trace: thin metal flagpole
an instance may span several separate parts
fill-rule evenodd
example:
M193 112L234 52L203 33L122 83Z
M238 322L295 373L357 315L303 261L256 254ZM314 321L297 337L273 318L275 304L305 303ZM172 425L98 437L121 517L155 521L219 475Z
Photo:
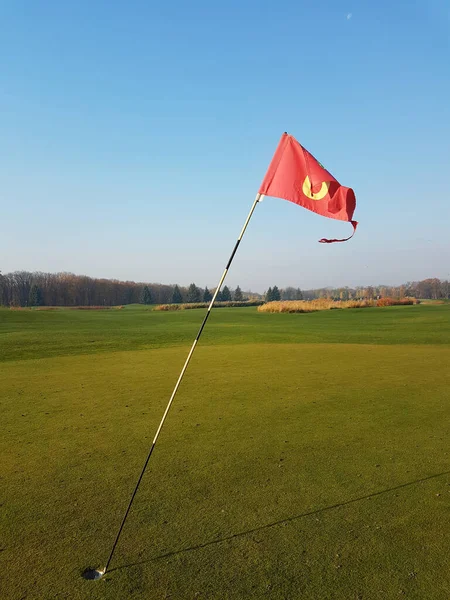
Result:
M174 388L155 435L143 467L122 520L110 553L104 569L91 570L87 570L84 575L87 579L99 579L105 575L108 570L121 534L139 487L156 444L158 438L168 414L175 396L177 392L203 330L208 319L217 296L224 281L237 250L258 202L262 201L264 196L258 192L239 236L220 280L208 307L206 314L191 348Z

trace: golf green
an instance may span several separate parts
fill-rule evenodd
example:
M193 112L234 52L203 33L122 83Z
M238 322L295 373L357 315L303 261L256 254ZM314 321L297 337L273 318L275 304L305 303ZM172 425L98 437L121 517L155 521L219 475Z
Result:
M86 581L80 576L86 567L103 567L167 401L204 315L204 310L159 313L136 307L104 311L0 311L0 397L3 432L1 439L2 517L0 599L236 599L255 598L329 600L408 598L446 600L450 597L450 446L449 441L450 367L450 305L347 310L295 315L259 313L253 308L215 310L193 358L144 477L108 574L99 581Z

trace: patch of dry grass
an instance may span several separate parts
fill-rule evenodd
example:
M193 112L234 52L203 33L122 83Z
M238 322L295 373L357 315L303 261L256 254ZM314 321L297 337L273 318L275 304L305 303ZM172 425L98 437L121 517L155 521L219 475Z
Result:
M270 302L258 307L258 312L283 313L306 313L327 310L350 308L363 308L375 306L375 301L371 300L360 300L336 301L325 299L315 299L317 300L305 301L278 301Z
M108 306L102 305L96 306L92 306L53 306L21 307L11 306L9 310L18 311L44 311L67 310L120 310L124 308L124 305L112 306Z
M155 306L153 310L160 311L170 311L185 310L201 308L207 308L209 305L209 303L200 302L198 303L168 304L164 304ZM215 308L226 307L240 307L259 306L263 303L260 301L228 301L226 302L215 302L214 305Z
M408 297L400 298L385 297L377 300L376 305L379 307L391 306L400 305L410 305L419 304L419 301L415 298Z

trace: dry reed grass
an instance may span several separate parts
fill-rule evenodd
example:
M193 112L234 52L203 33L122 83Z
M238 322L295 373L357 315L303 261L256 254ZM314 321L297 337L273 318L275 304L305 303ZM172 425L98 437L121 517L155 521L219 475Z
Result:
M199 303L165 304L154 306L154 310L159 311L169 311L186 310L200 308L206 308L210 305L208 303L201 302ZM262 303L262 301L228 301L226 302L215 302L213 306L217 308L224 307L237 307L260 306Z
M375 306L375 302L371 300L362 300L336 301L325 299L315 299L317 300L305 301L280 301L270 302L258 307L258 312L282 313L306 313L327 310L350 308L363 308Z
M27 306L29 307L11 306L9 310L20 311L27 311L31 310L42 311L70 310L120 310L124 308L124 305L112 306L104 306L101 305L97 306L39 306L35 307Z
M270 302L258 307L258 312L281 313L306 313L327 310L353 308L381 307L399 305L411 305L420 303L416 298L382 298L375 301L366 299L362 300L337 301L326 299L317 299L309 301L280 301Z
M399 305L410 305L419 304L419 301L415 298L406 297L402 298L383 297L377 300L376 305L380 307Z

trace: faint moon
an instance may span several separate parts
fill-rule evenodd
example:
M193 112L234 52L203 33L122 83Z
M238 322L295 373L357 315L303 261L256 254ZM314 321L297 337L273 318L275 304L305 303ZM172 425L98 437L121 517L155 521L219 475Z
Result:
M352 17L352 13L348 13L346 18L348 19L346 20L350 20Z

